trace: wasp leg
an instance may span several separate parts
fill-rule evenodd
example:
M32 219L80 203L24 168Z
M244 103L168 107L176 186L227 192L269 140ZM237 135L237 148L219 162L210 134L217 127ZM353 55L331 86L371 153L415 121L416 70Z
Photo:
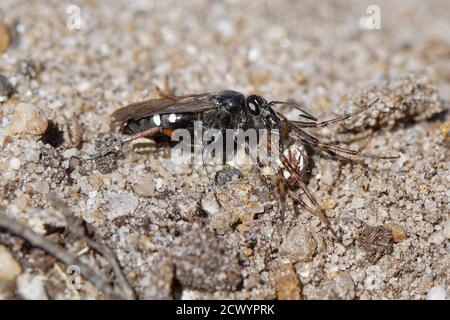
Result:
M380 100L378 98L375 100L367 106L366 107L352 113L345 114L341 116L332 119L319 122L316 121L312 122L294 121L294 123L299 125L303 128L320 128L325 127L331 124L343 121L351 117L362 113L366 111L374 105Z
M174 91L170 86L167 74L164 79L163 87L162 89L158 86L157 85L155 86L156 94L159 98L172 98L175 96Z
M158 133L162 133L166 135L171 136L173 132L172 130L159 127L155 127L144 131L142 131L127 137L125 137L117 141L107 148L94 155L88 159L93 160L103 157L108 154L112 152L116 152L120 151L123 145L137 139L145 137L150 137L155 135Z

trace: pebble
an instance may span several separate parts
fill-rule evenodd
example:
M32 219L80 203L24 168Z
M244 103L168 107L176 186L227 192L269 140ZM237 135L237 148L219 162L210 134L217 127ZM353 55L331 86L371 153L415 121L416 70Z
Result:
M48 297L45 291L44 282L42 276L34 276L28 273L26 273L21 275L21 276L17 278L17 289L19 293L24 299L29 300L48 300Z
M350 203L350 208L355 209L359 209L364 207L365 203L364 199L359 197L354 197L352 200L351 205Z
M20 159L13 157L15 158L11 158L9 162L9 165L11 169L16 170L16 171L20 169L21 165L21 163Z
M392 223L388 223L384 225L384 228L391 232L393 237L394 242L398 243L407 238L407 234L405 229L401 226L397 224Z
M113 192L109 192L107 195L107 202L108 210L107 215L110 220L123 216L130 214L136 209L139 204L138 199L134 197L127 194L121 194Z
M24 155L25 155L25 160L29 162L38 163L40 159L40 155L41 153L40 151L36 149L28 148Z
M21 266L11 253L7 247L0 245L0 262L1 260L0 267L0 292L2 291L7 287L14 283L16 279L20 274L22 270Z
M230 167L232 168L228 168L218 171L216 174L216 180L219 185L224 185L227 183L232 181L233 177L242 177L242 173L238 169L234 168Z
M145 197L151 197L153 196L155 192L154 177L152 174L146 173L142 173L138 178L134 186L134 191L139 195Z
M444 235L446 239L450 239L450 217L448 217L444 227Z
M77 90L82 93L90 89L91 86L89 82L85 81L81 83L77 86Z
M431 288L426 297L426 300L446 300L447 296L444 286L436 286Z
M348 272L344 272L335 278L333 280L335 294L336 294L338 299L354 299L355 295L355 286L353 281L349 273Z
M37 182L32 184L32 187L34 191L43 195L45 195L49 193L50 189L49 185L47 182L43 181L39 181Z
M19 196L18 196L15 201L15 204L18 209L23 212L26 212L30 199L30 198L27 194L23 194Z
M315 254L317 250L316 244L310 232L306 228L301 225L298 225L291 229L285 236L282 243L280 248L281 252L285 254L291 261L293 263L300 261L306 262L311 260Z
M275 274L275 283L277 298L279 300L301 300L301 284L298 277L293 265L289 263L290 264L281 264L276 267Z
M208 215L213 216L218 214L220 209L220 207L216 200L215 200L214 196L210 195L207 196L202 198L201 201L202 210L204 210Z
M10 123L7 130L7 135L12 136L17 134L22 135L28 135L39 138L45 133L48 127L48 120L43 111L36 107L30 104L21 103L16 106L15 111L10 120Z
M444 233L445 232L440 231L436 231L429 237L428 242L435 245L439 245L443 244L445 240Z

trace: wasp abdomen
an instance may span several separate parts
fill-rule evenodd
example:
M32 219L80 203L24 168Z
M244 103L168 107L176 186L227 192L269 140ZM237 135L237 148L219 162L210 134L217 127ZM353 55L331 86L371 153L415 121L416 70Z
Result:
M194 114L184 113L172 113L168 114L158 114L147 117L137 120L130 120L125 124L124 129L124 134L131 134L157 127L165 128L175 130L181 128L186 128L192 125L197 118Z

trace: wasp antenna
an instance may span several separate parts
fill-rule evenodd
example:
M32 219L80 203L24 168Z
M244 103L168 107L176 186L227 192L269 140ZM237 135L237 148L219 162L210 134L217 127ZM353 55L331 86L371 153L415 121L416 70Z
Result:
M303 114L300 115L300 116L313 121L317 121L319 120L304 109L294 103L281 101L276 101L276 100L268 103L267 106L270 107L276 105L285 105L290 106L302 112Z

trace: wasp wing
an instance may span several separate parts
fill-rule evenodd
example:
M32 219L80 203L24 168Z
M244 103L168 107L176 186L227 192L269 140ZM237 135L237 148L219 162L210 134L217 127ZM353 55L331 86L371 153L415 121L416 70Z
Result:
M131 104L117 110L111 114L111 126L114 127L121 126L131 120L137 120L159 114L180 113L196 113L211 109L216 108L220 105L217 98L222 92L214 92L208 93L182 96L167 98L152 99Z

